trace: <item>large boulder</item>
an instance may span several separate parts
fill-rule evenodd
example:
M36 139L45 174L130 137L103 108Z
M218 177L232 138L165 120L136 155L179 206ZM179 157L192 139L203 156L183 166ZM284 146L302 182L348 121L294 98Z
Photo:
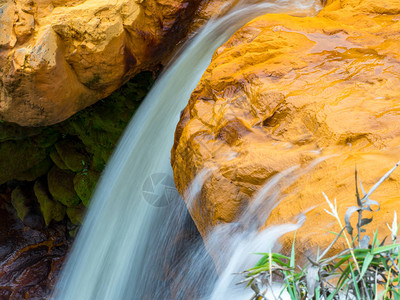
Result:
M174 146L172 150L172 165L177 188L182 194L203 167L214 171L205 182L198 200L188 208L200 232L205 237L217 224L237 221L245 209L250 206L255 195L274 175L296 166L301 167L278 186L282 194L275 200L270 196L264 200L270 209L266 211L255 210L253 220L264 226L293 222L300 213L305 213L306 221L297 234L299 249L305 252L319 246L325 246L334 238L327 230L339 231L336 221L323 210L329 208L321 192L332 199L336 198L342 220L347 208L355 205L355 166L366 190L370 187L400 159L400 0L373 1L331 0L316 17L296 17L280 14L265 15L252 21L235 33L230 40L216 51L212 61L192 95L177 127ZM400 170L396 170L371 197L380 202L381 210L375 213L369 229L379 227L381 235L387 233L386 222L391 223L399 202ZM284 244L291 244L290 237L285 237Z
M74 224L81 223L80 219L89 203L97 182L103 169L126 126L153 82L152 72L144 72L137 75L125 85L105 99L89 107L63 122L48 127L22 127L15 124L0 123L0 187L10 187L13 191L12 203L22 221L32 223L30 211L32 204L41 211L46 225L51 227L51 220L61 221L66 214Z
M144 70L153 70L169 56L177 42L186 36L190 22L199 6L200 0L185 1L179 0L160 1L150 0L142 1L88 0L0 0L0 120L16 123L23 126L37 126L54 124L63 121L78 111L107 96L134 75Z

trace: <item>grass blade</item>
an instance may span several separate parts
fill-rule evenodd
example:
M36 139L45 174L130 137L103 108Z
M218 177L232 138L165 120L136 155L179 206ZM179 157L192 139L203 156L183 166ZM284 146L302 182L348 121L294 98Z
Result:
M348 265L350 266L351 276L353 280L354 287L357 297L358 300L364 300L362 297L361 299L361 295L357 284L357 280L352 267L351 263Z
M368 253L365 258L364 261L361 272L360 276L361 280L364 276L368 268L374 257L374 255L370 253Z
M392 244L390 245L389 245L378 247L372 250L371 252L373 255L383 253L381 252L386 252L400 247L400 244Z

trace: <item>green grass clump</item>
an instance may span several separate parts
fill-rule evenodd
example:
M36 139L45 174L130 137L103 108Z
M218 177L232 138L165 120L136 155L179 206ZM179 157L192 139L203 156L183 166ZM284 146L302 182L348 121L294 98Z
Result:
M395 211L392 226L387 225L391 232L391 243L385 244L386 238L382 241L378 241L378 231L369 237L363 227L372 222L372 218L363 218L363 212L367 211L372 212L379 210L379 203L369 198L382 182L387 179L400 163L400 161L376 183L367 194L358 179L356 170L355 175L357 206L348 208L345 215L344 225L339 217L335 198L333 203L323 194L328 204L330 209L325 211L330 215L334 217L340 226L341 230L325 251L315 257L307 257L308 261L304 267L297 266L295 259L295 244L294 240L290 257L277 253L259 253L263 256L254 267L241 273L246 277L239 284L245 283L253 289L254 293L251 300L268 299L281 299L285 291L291 299L355 299L360 300L371 299L400 299L399 270L400 243L396 243L399 226ZM328 252L340 238L345 239L347 247L342 252L332 256L328 256ZM272 289L273 280L282 284L282 289L280 293L267 298L267 292ZM350 222L350 218L354 213L358 213L358 220L356 228L358 234L354 235L354 229ZM360 196L359 187L360 186L363 196ZM378 207L374 211L373 207Z

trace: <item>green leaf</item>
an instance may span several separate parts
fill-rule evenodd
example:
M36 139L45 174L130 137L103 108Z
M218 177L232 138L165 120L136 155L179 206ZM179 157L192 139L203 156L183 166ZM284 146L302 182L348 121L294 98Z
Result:
M333 231L327 230L323 230L323 231L333 234L337 236L339 233ZM342 235L340 236L344 238L344 235Z
M315 299L320 299L320 286L317 286L316 290L315 291Z
M372 245L372 249L374 249L377 244L378 240L377 236L378 238L378 231L379 230L375 231L373 240Z
M263 255L263 256L257 263L253 268L252 268L248 270L253 270L259 267L266 266L264 265L269 265L269 253L255 253L253 254ZM277 263L280 267L281 266L289 267L287 263L286 263L281 259L288 260L289 260L289 257L276 253L272 253L273 261Z
M295 292L288 278L289 278L289 275L286 271L285 273L285 282L286 288L291 298L291 299L295 299L297 300L297 297L295 296Z
M337 291L339 291L344 285L348 276L350 273L350 264L348 264L344 271L342 273L338 281L337 286Z
M392 289L393 294L394 298L394 300L400 300L400 293L395 290Z
M285 290L287 290L286 285L282 287L284 288L281 289L279 296L278 294L278 299L281 299L281 297Z
M362 268L360 276L360 278L364 278L363 277L365 274L368 268L374 257L374 255L370 253L368 253L365 258Z
M389 251L393 249L398 248L400 247L400 244L391 244L393 245L389 245L378 247L372 250L371 253L375 255L375 254L379 254L383 252Z
M262 257L253 268L249 269L252 270L264 265L268 262L268 255L266 255Z
M387 272L391 271L390 270L390 267L388 266L385 258L381 256L379 258L381 262L381 266L382 264Z
M351 263L350 262L350 266L351 276L353 280L354 287L356 292L357 298L359 300L364 300L361 297L359 289L357 284L357 280L354 273Z
M336 269L341 266L344 262L346 262L352 257L351 254L347 254L349 255L346 255L339 257L341 259L334 265L334 269Z

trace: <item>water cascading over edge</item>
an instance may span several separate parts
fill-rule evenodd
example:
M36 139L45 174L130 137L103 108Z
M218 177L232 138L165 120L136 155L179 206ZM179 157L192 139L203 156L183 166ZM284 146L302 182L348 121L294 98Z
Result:
M60 300L121 299L143 299L157 297L153 299L168 299L169 284L156 279L167 251L173 237L183 225L186 216L183 201L178 198L173 204L163 208L152 206L142 198L142 190L145 180L155 174L164 174L171 177L170 156L175 128L180 114L210 61L214 51L238 29L257 15L297 10L310 8L314 1L279 0L271 2L250 5L244 1L236 5L232 12L218 20L211 20L185 48L159 79L144 101L127 128L100 181L91 202L90 208L63 271L53 297ZM196 276L207 274L208 270L197 270ZM185 296L179 293L174 298L178 299ZM194 280L195 276L191 276L189 280ZM164 193L160 190L154 193Z

